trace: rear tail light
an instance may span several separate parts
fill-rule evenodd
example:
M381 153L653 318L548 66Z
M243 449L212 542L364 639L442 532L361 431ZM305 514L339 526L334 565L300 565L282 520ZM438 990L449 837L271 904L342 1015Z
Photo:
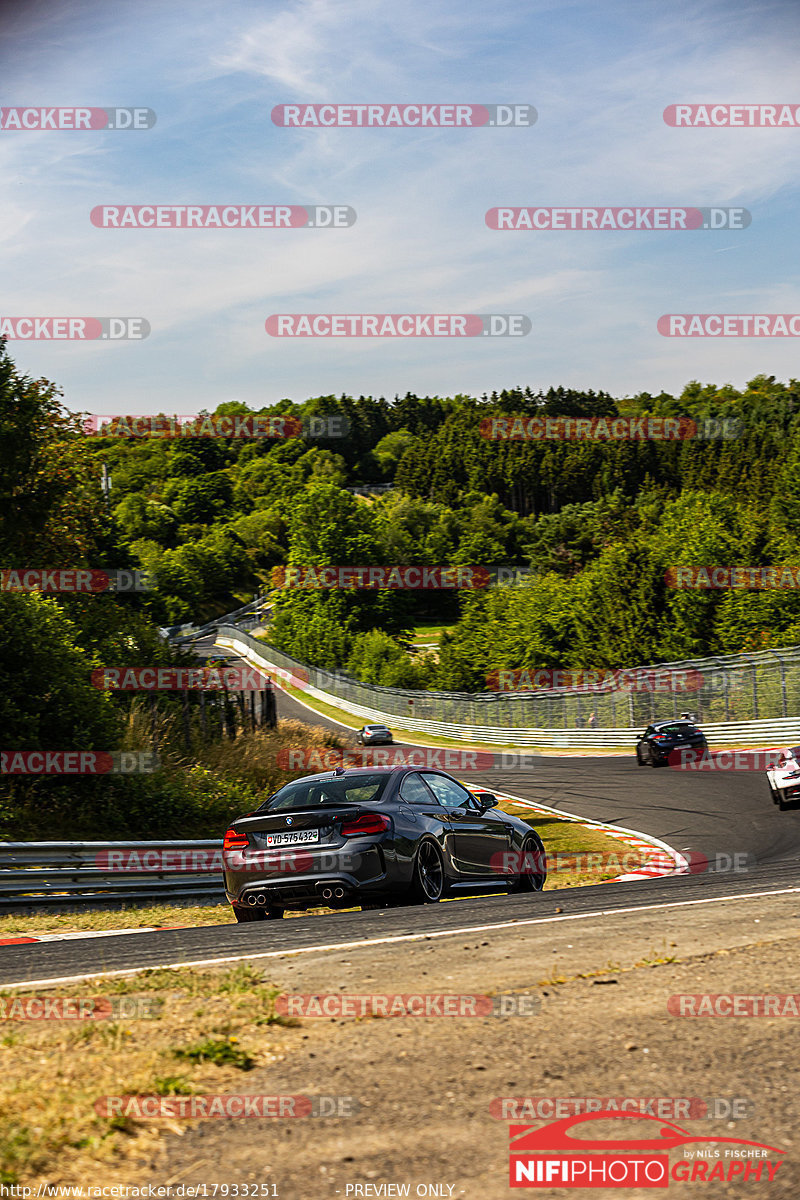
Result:
M249 844L249 840L247 835L230 827L225 833L223 841L223 852L238 850L242 850L247 848Z
M380 834L391 828L391 821L386 815L375 813L368 813L353 820L343 821L341 828L341 832L344 837Z

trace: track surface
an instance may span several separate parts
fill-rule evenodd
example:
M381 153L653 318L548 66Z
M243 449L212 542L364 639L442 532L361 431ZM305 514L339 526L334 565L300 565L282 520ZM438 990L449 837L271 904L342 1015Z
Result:
M698 852L723 865L735 854L748 854L747 871L710 870L700 874L658 880L606 884L542 894L464 899L435 906L299 917L284 921L135 933L106 938L0 947L0 985L67 978L156 966L297 951L386 938L421 936L537 918L560 920L585 914L783 890L800 885L800 809L780 813L770 800L763 773L702 773L637 767L633 754L625 758L539 758L531 769L470 774L470 780L491 790L506 791L557 809L652 834L682 852ZM282 692L278 695L278 715L344 731L334 723L316 715ZM547 818L536 823L547 845Z

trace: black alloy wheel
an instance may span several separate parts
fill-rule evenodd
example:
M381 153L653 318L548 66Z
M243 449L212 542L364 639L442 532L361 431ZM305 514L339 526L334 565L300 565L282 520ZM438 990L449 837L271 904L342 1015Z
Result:
M425 839L418 848L415 862L411 893L414 900L419 903L436 903L441 899L444 892L444 866L441 854L433 842Z
M522 870L510 887L510 891L515 893L526 892L537 892L542 891L546 880L546 869L542 860L543 871ZM524 841L521 850L521 864L524 869L528 855L533 860L533 856L540 856L543 861L545 854L544 847L540 840L533 836L527 836Z

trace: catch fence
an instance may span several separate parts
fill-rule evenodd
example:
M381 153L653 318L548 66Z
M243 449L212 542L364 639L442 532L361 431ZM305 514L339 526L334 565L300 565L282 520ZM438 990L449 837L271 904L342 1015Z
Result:
M674 718L685 712L704 727L718 730L719 737L730 731L730 741L748 741L754 734L769 741L800 737L800 646L729 656L684 660L629 669L618 685L602 688L574 687L542 688L512 692L460 693L398 689L369 684L340 671L327 671L301 662L232 625L220 625L217 632L218 644L231 648L297 688L365 720L393 720L402 728L511 744L574 745L610 745L625 742L655 720Z

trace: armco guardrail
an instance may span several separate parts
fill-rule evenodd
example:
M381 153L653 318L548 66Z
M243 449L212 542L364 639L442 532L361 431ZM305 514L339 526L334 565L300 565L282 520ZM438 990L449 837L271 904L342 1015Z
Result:
M191 841L37 842L0 842L0 911L48 907L99 907L146 901L175 902L198 900L213 903L225 900L220 869L216 864L221 859L221 839Z
M677 674L695 672L713 683L694 692L637 692L622 688L602 694L563 688L524 693L457 693L410 691L367 684L340 672L330 672L304 664L234 626L220 625L216 642L280 680L360 721L383 722L405 730L460 740L471 740L500 745L583 749L631 746L650 722L690 711L712 743L773 745L800 742L800 647L723 658L692 660L642 669Z

